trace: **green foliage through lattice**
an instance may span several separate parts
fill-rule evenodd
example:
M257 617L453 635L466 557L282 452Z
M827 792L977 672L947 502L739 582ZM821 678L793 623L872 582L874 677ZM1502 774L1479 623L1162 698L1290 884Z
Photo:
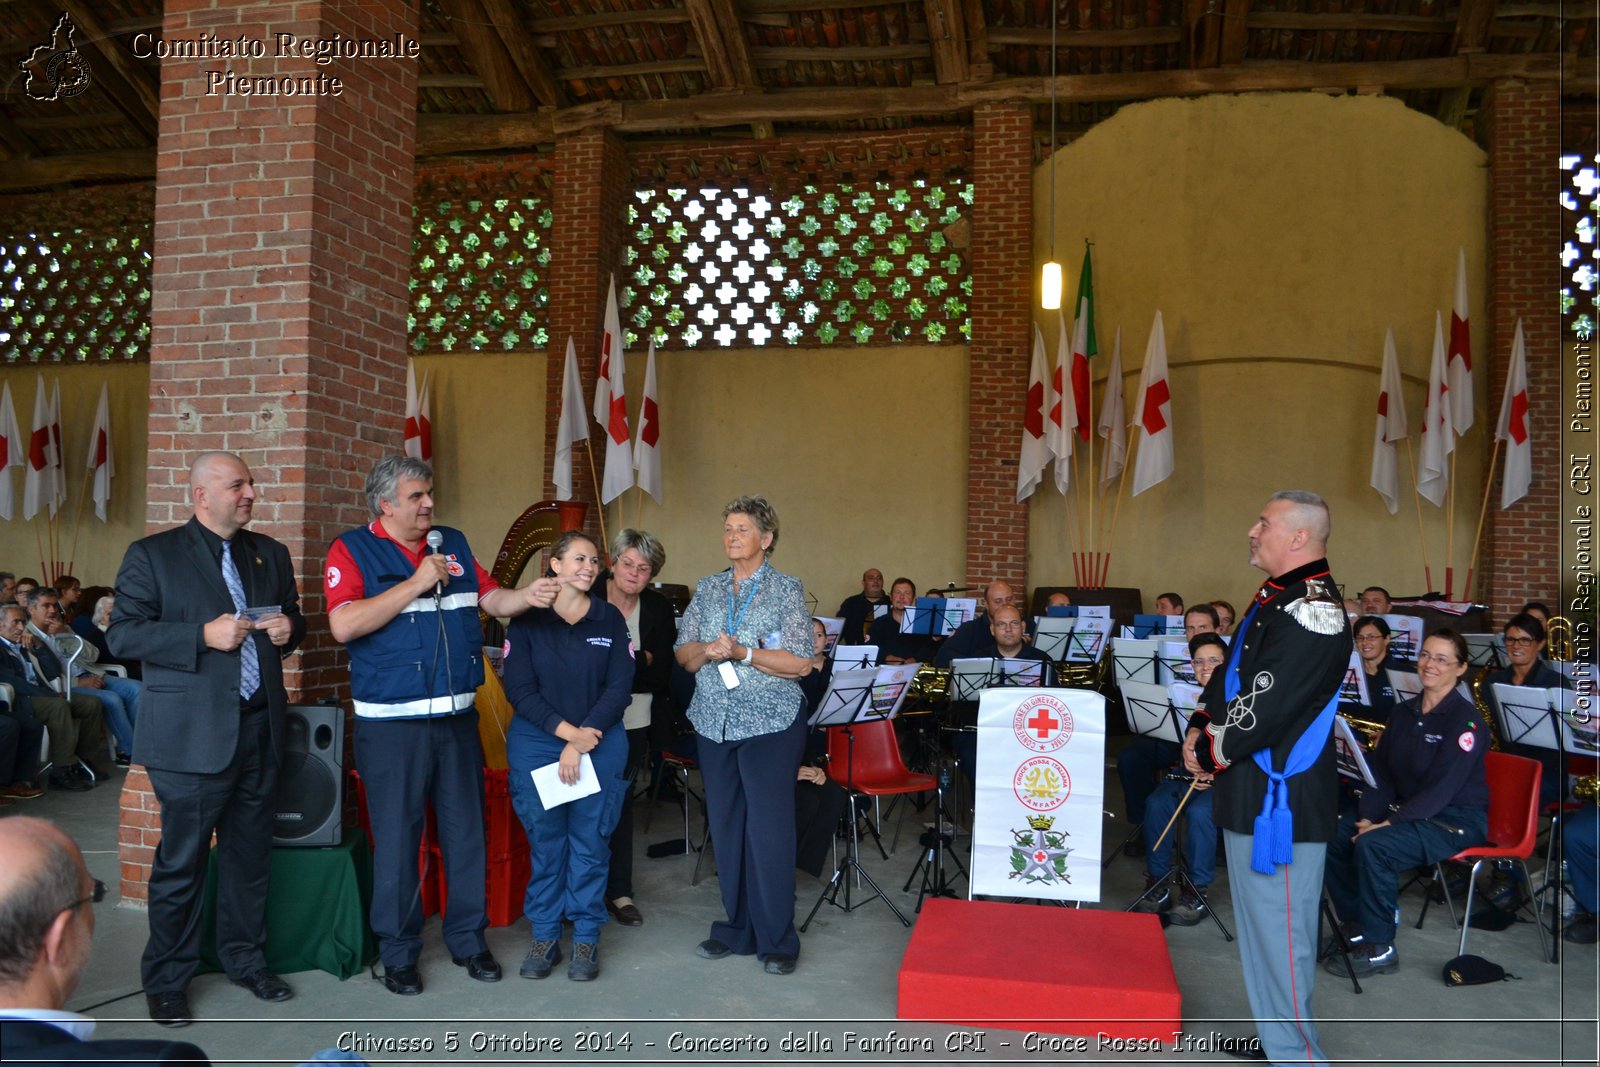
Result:
M1560 289L1560 306L1561 314L1574 339L1581 342L1592 341L1596 332L1596 317L1600 309L1600 245L1596 240L1597 220L1600 215L1600 154L1587 159L1572 153L1561 158L1560 165L1565 175L1560 201L1566 222L1567 238L1560 253L1564 275L1571 284Z
M9 362L79 362L147 358L150 337L151 227L125 226L111 235L91 236L82 231L59 231L0 239L0 357Z
M812 185L781 200L755 189L640 189L629 207L626 286L619 292L630 346L652 335L659 345L762 346L779 340L791 344L964 342L970 334L970 277L964 257L951 246L945 230L966 218L974 187L961 179L917 180L902 188L887 182L860 183L824 190Z
M550 255L548 238L553 214L542 198L517 194L489 196L473 192L462 195L420 189L414 208L415 222L408 335L414 352L497 351L545 348L548 338L543 319L549 296L546 274Z

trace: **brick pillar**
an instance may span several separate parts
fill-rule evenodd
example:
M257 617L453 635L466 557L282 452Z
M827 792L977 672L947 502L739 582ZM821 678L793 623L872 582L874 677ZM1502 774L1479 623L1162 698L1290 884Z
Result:
M554 497L553 471L561 403L562 378L568 337L574 342L587 413L592 406L608 282L614 273L619 291L626 283L622 259L629 178L628 160L620 141L609 131L589 130L558 139L555 152L553 194L555 216L550 235L551 260L546 275L549 280L546 443L545 483ZM586 526L598 536L597 497L587 457L579 447L573 457L573 498L590 504ZM587 416L596 472L603 472L605 440L591 414Z
M418 34L416 6L406 0L253 0L224 6L212 0L166 0L161 35L168 42L211 36L263 44L260 60L163 60L156 190L148 454L148 529L156 530L186 521L188 463L202 449L235 450L250 465L261 493L253 528L285 542L294 560L309 633L299 655L285 666L291 700L315 699L341 690L346 673L322 615L321 564L332 537L367 518L360 488L374 460L401 449L418 69L415 59L338 59L321 67L312 59L277 56L279 37L380 41ZM121 849L124 900L143 900L158 818L145 775L135 772L124 786ZM212 70L279 80L279 95L245 94L206 74ZM282 92L282 79L295 79L295 95Z
M1560 450L1562 410L1562 326L1554 308L1561 283L1559 218L1560 92L1556 84L1509 82L1495 83L1486 94L1481 114L1486 115L1489 162L1488 232L1489 240L1487 306L1491 329L1488 415L1497 416L1517 319L1522 319L1526 347L1534 476L1530 492L1508 511L1499 507L1500 473L1489 487L1490 526L1480 560L1487 582L1483 595L1497 623L1508 619L1526 600L1537 599L1556 605L1560 589L1560 495L1565 466Z
M969 347L969 456L966 531L966 581L974 585L1000 577L1014 584L1020 596L1027 577L1028 508L1015 502L1018 469L1018 442L1029 368L1035 260L1032 237L1032 115L1027 104L982 105L974 110L974 190L970 263L973 281L971 308L972 335Z

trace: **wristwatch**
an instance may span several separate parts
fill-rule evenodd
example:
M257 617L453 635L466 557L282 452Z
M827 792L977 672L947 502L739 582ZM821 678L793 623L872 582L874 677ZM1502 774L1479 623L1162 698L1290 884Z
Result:
M741 662L746 665L753 665L753 659L754 647L747 645L746 648L746 653Z

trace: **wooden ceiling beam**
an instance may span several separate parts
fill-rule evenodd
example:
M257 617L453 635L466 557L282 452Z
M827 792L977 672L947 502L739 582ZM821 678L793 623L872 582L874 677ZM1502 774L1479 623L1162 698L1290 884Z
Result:
M528 30L536 34L550 34L623 25L654 24L678 24L692 21L690 14L683 9L650 9L637 11L612 11L581 15L529 19L525 24Z
M1181 42L1183 30L1178 27L1159 27L1098 30L1058 30L1056 36L1058 48L1113 48L1174 44ZM990 52L998 52L1003 46L1020 45L1048 49L1051 41L1051 32L1048 28L989 28L987 37Z
M959 84L968 80L968 64L967 41L964 26L961 0L922 0L931 49L936 81L941 84Z
M479 0L493 24L501 42L524 82L529 86L540 105L547 107L560 107L567 101L548 64L537 48L510 0Z
M496 111L506 113L526 111L534 105L534 95L522 76L479 0L438 0L439 6L449 20L467 62L482 81L482 87Z
M1250 11L1250 0L1225 0L1224 17L1222 21L1222 36L1219 59L1221 66L1231 66L1241 64L1244 60L1247 48Z
M1215 0L1183 0L1182 53L1184 66L1191 68L1213 68L1220 64L1222 20Z
M557 76L564 80L604 80L627 77L661 74L704 73L707 69L705 61L693 57L684 59L654 60L637 63L582 67L558 67Z
M1490 26L1495 16L1496 0L1461 0L1455 31L1455 38L1452 44L1452 52L1458 54L1463 52L1480 51L1486 48Z
M156 154L154 149L132 149L112 152L78 154L29 159L13 159L0 169L0 191L13 191L49 188L84 181L153 180L156 172Z
M1257 11L1249 15L1248 24L1251 29L1314 31L1370 31L1404 33L1449 33L1454 31L1457 22L1447 17L1386 15L1359 13L1310 13Z
M788 46L757 46L751 50L754 61L761 65L794 62L865 62L926 59L929 52L923 45L850 45L830 47Z
M756 63L745 35L740 11L733 0L685 0L685 7L701 52L705 59L708 76L713 87L724 92L758 92L760 84L756 71ZM758 140L769 139L775 135L772 119L766 118L751 123L752 136Z
M23 128L4 114L0 112L0 149L4 150L6 158L21 157L29 157L37 155L37 146Z
M79 48L89 48L100 61L102 75L109 68L112 78L102 78L99 87L152 144L158 135L160 101L158 85L147 69L139 64L117 36L110 32L91 6L83 0L62 0L62 9L69 15L81 38Z
M826 4L815 0L742 0L740 10L747 16L778 14L790 14L825 10L833 12L879 7L898 6L905 0L827 0Z
M992 30L988 27L982 0L961 0L968 50L967 62L970 81L987 82L994 77L994 68L990 59L989 36Z
M418 116L416 155L420 157L451 155L490 150L524 149L555 141L554 112L526 112L518 114L486 115L466 115L425 113Z

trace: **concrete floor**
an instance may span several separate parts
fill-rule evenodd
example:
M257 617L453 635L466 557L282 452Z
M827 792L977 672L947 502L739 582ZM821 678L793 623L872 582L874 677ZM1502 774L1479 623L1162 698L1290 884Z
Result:
M196 978L189 995L201 1022L176 1032L149 1023L138 984L138 958L144 942L144 912L109 900L99 906L95 957L70 1007L96 1016L101 1036L179 1036L200 1045L216 1062L298 1063L316 1050L352 1040L412 1041L420 1051L367 1051L370 1063L532 1062L601 1059L642 1062L1029 1061L1196 1063L1242 1062L1195 1048L1211 1035L1251 1034L1236 948L1210 923L1166 931L1182 995L1185 1031L1200 1043L1188 1052L1120 1053L1094 1047L1080 1054L1032 1050L1017 1031L987 1030L981 1049L946 1050L952 1027L895 1022L897 968L910 935L879 900L850 913L825 905L806 934L798 971L788 977L767 976L753 959L699 960L692 950L721 912L714 877L689 886L693 856L645 859L644 846L682 834L678 808L661 807L648 834L639 811L637 899L647 921L637 930L607 926L602 944L603 975L592 985L569 982L561 969L541 983L515 977L528 940L526 921L489 932L490 944L509 974L499 985L476 983L452 965L430 919L421 967L428 991L418 998L395 997L364 975L342 982L320 971L288 976L297 996L281 1006L264 1006L217 974ZM1338 1063L1517 1064L1597 1064L1597 955L1595 946L1566 946L1559 967L1540 960L1535 929L1523 924L1502 932L1474 931L1469 950L1496 961L1520 981L1451 990L1440 981L1440 965L1455 954L1457 934L1443 909L1431 910L1425 930L1411 929L1423 899L1415 889L1404 898L1400 973L1370 978L1357 996L1348 983L1319 973L1314 1001L1324 1045ZM116 889L117 788L110 783L89 794L55 794L4 809L54 819L80 841L93 874ZM913 817L900 847L887 862L868 846L864 864L910 918L917 894L900 892L916 859ZM1143 861L1118 858L1106 873L1102 907L1125 907L1143 887ZM1022 969L1040 945L973 944L970 952L1011 954ZM752 1038L723 1052L685 1051L684 1040ZM802 919L824 885L800 874L796 906ZM1221 869L1211 897L1231 928L1226 871ZM1120 818L1106 821L1103 852L1109 853L1127 832ZM898 1034L898 1040L876 1046L846 1045L847 1030L868 1038ZM1044 1014L1070 1017L1070 1004ZM1107 772L1115 807L1115 774Z

